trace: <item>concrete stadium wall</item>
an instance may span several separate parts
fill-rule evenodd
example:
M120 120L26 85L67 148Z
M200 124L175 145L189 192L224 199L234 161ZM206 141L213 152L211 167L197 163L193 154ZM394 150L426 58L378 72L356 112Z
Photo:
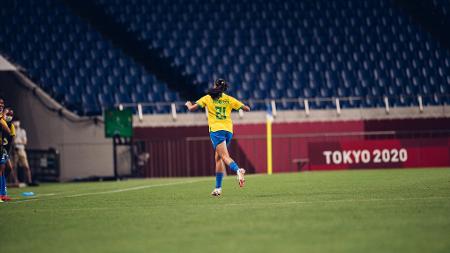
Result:
M1 94L6 100L8 104L14 108L16 115L20 117L22 126L27 130L29 142L28 148L35 149L43 149L54 148L60 152L61 165L60 178L63 181L94 176L113 176L112 140L104 138L104 127L102 123L96 124L91 120L83 121L71 121L61 116L45 107L43 102L38 99L34 94L36 92L21 84L21 79L13 72L8 72L2 71L0 74L0 90Z

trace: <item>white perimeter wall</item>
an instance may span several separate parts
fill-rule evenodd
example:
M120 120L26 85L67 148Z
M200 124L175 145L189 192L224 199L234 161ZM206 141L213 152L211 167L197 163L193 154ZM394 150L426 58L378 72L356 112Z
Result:
M92 121L80 122L72 122L47 109L28 88L18 83L9 82L5 82L4 77L0 83L0 88L7 103L14 108L15 112L21 119L21 124L27 131L29 142L28 148L37 149L47 149L51 147L57 149L60 153L61 169L60 179L64 181L79 178L94 176L113 176L113 166L112 143L111 139L104 138L104 126L101 122L96 126Z

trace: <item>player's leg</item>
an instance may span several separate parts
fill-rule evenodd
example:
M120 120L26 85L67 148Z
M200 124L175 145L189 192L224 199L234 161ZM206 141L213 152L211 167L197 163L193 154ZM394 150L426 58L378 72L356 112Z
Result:
M216 172L224 173L225 171L225 163L224 165L223 161L220 156L216 151L215 153L215 164Z
M0 190L0 195L3 196L2 199L4 201L9 201L12 199L7 196L7 185L6 178L7 176L6 171L9 163L10 166L10 162L9 155L5 152L7 151L3 150L4 152L2 156L2 165L1 172L2 170L2 175L0 178L0 179L2 182L2 186Z
M221 187L222 189L222 184L225 168L225 166L222 160L217 152L215 152L215 165L216 179L216 183L215 188L211 194L214 196L218 196L221 195L222 192Z
M0 190L0 195L3 196L2 199L4 201L10 201L11 199L11 198L7 196L7 184L8 170L11 169L11 163L9 158L7 154L6 156L5 163L4 163L2 171L2 175L0 179L2 182L2 187Z
M215 132L210 132L210 137L213 147L215 151L215 162L216 182L216 186L212 193L210 193L214 196L219 196L221 193L221 188L224 172L224 168L222 160L218 153L217 154L216 148L218 144L225 141L225 137L222 133L222 131L217 131Z
M236 173L239 168L235 161L230 157L226 144L226 142L224 141L216 146L216 153L218 154L225 164L229 166L231 170L235 171Z
M230 169L237 173L240 187L243 187L245 182L244 176L245 172L245 170L239 167L235 161L230 157L227 147L226 142L223 142L216 146L216 151L224 162L226 164L230 167Z
M6 180L4 180L5 178L5 168L6 160L2 159L1 158L0 165L0 199L3 200L6 196Z

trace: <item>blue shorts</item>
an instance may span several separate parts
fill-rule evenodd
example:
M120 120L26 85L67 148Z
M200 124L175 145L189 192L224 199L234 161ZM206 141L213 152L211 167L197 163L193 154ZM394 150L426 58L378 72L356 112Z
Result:
M221 131L211 132L210 133L210 138L213 145L214 150L216 150L217 145L218 145L223 142L226 141L226 143L227 147L230 143L233 135L231 132L223 130L219 130Z

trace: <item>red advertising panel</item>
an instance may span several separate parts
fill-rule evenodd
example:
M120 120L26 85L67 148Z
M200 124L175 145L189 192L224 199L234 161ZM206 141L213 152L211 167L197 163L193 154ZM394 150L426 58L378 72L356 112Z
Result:
M311 170L321 170L369 168L434 167L446 167L450 166L450 138L430 138L428 139L404 139L382 140L362 140L327 142L313 142L309 143L309 161Z

